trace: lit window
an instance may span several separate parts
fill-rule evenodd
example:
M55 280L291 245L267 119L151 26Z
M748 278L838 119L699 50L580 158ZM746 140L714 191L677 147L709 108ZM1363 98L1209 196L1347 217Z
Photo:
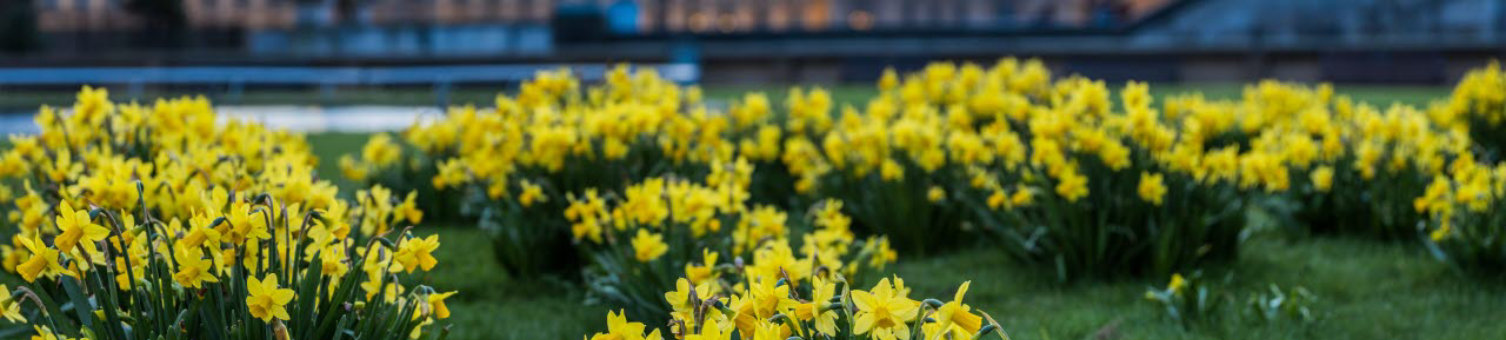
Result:
M695 32L704 32L708 30L712 27L713 18L709 13L701 12L694 12L689 19L689 25L691 30Z
M719 30L724 33L729 33L737 29L738 24L734 17L730 14L722 14L717 20L717 25Z
M859 11L854 11L849 14L847 19L851 29L859 31L866 31L873 28L873 15L866 11L858 10Z
M804 12L804 16L803 25L806 30L818 30L827 28L829 19L830 7L828 0L810 0L806 5Z
M773 30L785 30L789 25L790 20L789 7L783 2L773 2L768 9L767 17L768 27Z

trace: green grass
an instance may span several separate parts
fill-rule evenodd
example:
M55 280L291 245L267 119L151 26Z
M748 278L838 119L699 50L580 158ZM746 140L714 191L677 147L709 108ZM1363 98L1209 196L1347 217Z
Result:
M319 158L319 163L316 169L318 176L323 179L329 179L342 189L341 193L353 192L358 184L345 179L341 174L337 160L343 155L350 154L355 157L360 157L359 153L369 138L371 134L359 133L317 133L306 136L313 153Z
M1268 324L1242 321L1229 309L1226 320L1185 330L1177 323L1166 318L1141 296L1149 286L1164 286L1165 280L1097 282L1060 286L1049 275L1015 266L1000 252L973 246L951 254L932 258L902 258L894 269L914 290L912 298L928 297L949 298L959 282L972 280L967 302L996 316L1014 339L1085 339L1108 333L1112 339L1374 339L1385 338L1498 339L1506 335L1506 324L1492 319L1506 303L1506 289L1496 283L1453 274L1413 245L1335 238L1289 239L1263 236L1248 243L1238 264L1210 270L1206 276L1220 278L1230 274L1233 282L1225 291L1237 299L1225 307L1243 307L1244 298L1270 284L1311 289L1320 299L1314 306L1323 318L1312 325L1287 320ZM443 245L437 253L441 265L431 274L431 283L443 290L460 290L450 306L454 311L451 339L572 339L604 327L605 308L583 305L584 298L567 284L509 279L490 256L490 244L482 232L463 226L425 228L440 235Z

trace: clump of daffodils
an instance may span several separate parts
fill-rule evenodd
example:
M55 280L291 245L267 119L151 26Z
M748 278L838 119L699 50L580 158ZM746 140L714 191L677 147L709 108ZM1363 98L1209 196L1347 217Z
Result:
M1421 194L1424 186L1449 162L1469 152L1470 138L1459 130L1445 125L1436 118L1437 107L1423 110L1401 105L1393 105L1383 110L1366 103L1357 103L1341 95L1334 95L1327 85L1314 88L1269 82L1247 88L1243 100L1234 104L1251 113L1240 118L1239 125L1249 134L1252 148L1280 151L1287 164L1291 200L1302 203L1294 216L1314 231L1345 231L1391 238L1410 238L1417 234L1416 226L1421 217L1410 207L1412 199Z
M1005 58L992 65L936 63L908 75L886 69L875 97L844 106L820 88L792 88L778 104L760 92L737 96L722 111L702 102L697 88L677 86L650 73L614 68L600 84L584 84L567 71L543 72L514 95L499 96L493 108L456 108L443 119L419 123L398 137L375 136L359 158L343 161L349 177L359 178L405 166L398 155L417 152L421 170L434 173L416 188L461 197L475 207L482 226L494 233L498 255L509 271L527 278L550 267L569 274L580 267L566 243L643 245L632 257L650 258L700 250L661 231L619 227L636 218L652 223L671 215L693 233L731 229L742 222L711 217L727 213L700 202L726 195L751 208L737 214L777 220L773 211L797 211L831 198L844 202L841 209L859 235L890 235L900 250L922 254L949 247L967 230L983 230L999 237L998 249L1055 271L1059 278L1165 275L1236 257L1248 209L1264 210L1284 225L1397 238L1449 233L1459 216L1417 207L1442 200L1442 188L1428 190L1458 160L1494 162L1492 151L1475 152L1476 142L1487 145L1501 113L1502 72L1495 65L1469 74L1449 101L1423 108L1355 102L1327 85L1308 86L1267 81L1247 86L1237 100L1211 100L1195 93L1152 99L1148 85L1132 82L1116 92L1103 82L1080 77L1055 78L1039 61ZM652 205L628 207L621 217L604 203L656 195L655 187L692 182L705 176L706 192L682 191L692 212L665 213ZM727 249L749 249L758 237L735 234ZM729 176L742 182L735 192L714 184ZM600 216L587 215L578 203L587 201Z
M1409 205L1445 164L1469 152L1469 136L1440 122L1436 109L1423 110L1397 105L1383 111L1335 94L1329 85L1310 87L1267 81L1246 88L1242 99L1213 101L1196 94L1174 95L1158 107L1146 84L1130 82L1120 93L1118 106L1110 102L1108 86L1099 81L1074 77L1055 81L1041 89L985 86L958 94L952 105L941 105L954 128L948 138L947 160L978 160L962 164L953 195L928 194L974 206L975 221L1004 238L1004 249L1015 256L1052 267L1063 280L1082 276L1163 275L1236 256L1246 208L1275 209L1278 216L1292 216L1316 230L1350 230L1389 237L1413 236L1421 216ZM979 80L964 74L978 66L963 66L960 75L942 81L958 88ZM1007 60L982 74L1011 74Z
M1502 70L1498 61L1493 61L1486 66L1469 70L1455 87L1448 101L1433 114L1434 120L1447 125L1467 129L1469 135L1485 149L1486 159L1500 160L1506 150L1506 135L1503 123L1506 119L1506 73Z
M587 284L594 298L615 308L625 308L627 315L639 320L661 320L674 306L654 298L675 287L673 279L683 277L691 284L700 285L720 279L750 275L782 278L795 284L821 278L829 280L835 275L865 279L897 258L886 238L874 236L859 240L850 229L851 218L841 213L844 202L833 200L825 201L812 208L806 216L791 217L786 211L774 207L747 203L747 184L750 174L712 172L703 183L676 178L652 178L629 186L620 193L588 190L583 194L566 196L571 205L564 213L573 224L571 230L575 242L590 261Z
M783 123L787 132L782 158L793 179L795 192L853 202L847 209L864 231L893 236L901 250L923 254L937 251L957 242L968 214L948 192L966 189L970 170L1017 160L1025 156L1024 147L1018 137L992 123L996 117L1022 117L1030 111L1030 106L1049 90L1050 74L1039 61L1022 62L1008 57L989 69L972 64L935 63L916 73L902 77L889 69L879 83L879 95L860 107L845 106L835 115L825 91L814 90L805 95L793 90L789 100L790 118Z
M710 113L701 102L699 88L679 86L649 70L633 70L624 66L610 70L601 84L584 85L568 70L541 72L512 95L498 95L492 108L457 107L442 119L418 123L402 133L402 143L380 135L373 138L360 159L343 160L348 177L368 177L385 184L387 177L369 177L405 165L387 160L394 149L419 155L421 175L403 177L424 179L420 189L431 190L464 204L449 204L444 209L469 206L472 217L493 234L499 261L514 276L531 277L541 274L573 275L580 268L569 249L569 223L561 215L569 203L564 196L591 188L619 191L629 183L667 174L704 174L713 160L733 159L738 146L730 116Z
M417 338L435 321L450 316L443 300L452 294L423 285L415 278L438 265L432 253L440 246L437 237L421 238L400 227L423 218L413 195L397 196L381 186L358 192L354 203L337 198L337 189L313 173L314 159L302 137L248 123L219 120L203 98L164 100L148 106L112 103L103 89L84 88L72 110L59 111L44 107L36 117L41 135L11 138L12 146L1 154L0 188L10 244L0 246L5 269L25 282L1 303L10 322L31 324L42 338L330 338L342 335L376 338Z
M968 128L955 131L952 140L977 160L963 165L956 186L962 203L971 207L975 220L1002 240L998 247L1015 257L1054 269L1058 279L1136 275L1161 275L1207 262L1231 259L1237 254L1247 192L1278 192L1289 186L1285 157L1275 150L1242 150L1239 145L1224 145L1215 138L1234 128L1229 116L1214 112L1186 113L1187 120L1174 120L1154 106L1145 84L1129 83L1120 94L1122 102L1118 111L1109 101L1109 90L1103 82L1069 77L1058 81L1032 98L990 86L962 97L1010 96L1017 108L997 108L967 114Z
M346 179L364 186L382 186L397 192L405 192L425 197L425 199L417 203L416 208L430 213L430 221L454 221L463 219L468 210L463 193L452 188L433 186L430 180L437 174L436 161L453 157L453 153L436 149L436 153L414 152L412 146L406 144L387 133L375 133L360 150L359 158L343 154L338 161L340 172Z
M799 280L750 272L733 280L725 279L697 284L683 278L678 281L676 289L664 294L664 299L673 306L667 336L657 327L645 335L645 324L627 321L621 314L608 312L608 332L596 333L588 339L823 339L846 338L879 339L980 339L993 336L1008 340L1008 336L988 314L965 303L964 299L970 283L964 281L949 302L936 299L914 300L904 280L898 277L881 279L872 287L852 285L839 275Z
M1449 127L1455 133L1467 133L1474 143L1464 142L1460 149L1469 148L1444 165L1440 164L1431 168L1429 180L1410 203L1412 211L1428 218L1424 230L1420 231L1429 249L1435 256L1459 270L1485 276L1497 276L1506 271L1506 230L1501 227L1504 221L1498 212L1506 198L1506 163L1501 162L1502 150L1506 148L1506 138L1501 129L1506 112L1506 73L1501 70L1498 62L1493 62L1485 67L1472 70L1462 79L1447 102L1436 104L1427 113L1432 122Z
M1434 255L1460 269L1489 276L1506 272L1506 230L1501 227L1505 222L1498 212L1506 203L1506 163L1491 165L1480 164L1470 158L1461 158L1450 165L1446 175L1435 177L1427 187L1423 195L1414 200L1415 210L1430 216L1426 240Z

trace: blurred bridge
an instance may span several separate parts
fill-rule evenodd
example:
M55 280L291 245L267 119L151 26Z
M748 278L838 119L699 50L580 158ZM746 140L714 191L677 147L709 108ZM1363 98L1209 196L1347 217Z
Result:
M168 85L198 85L223 86L228 89L228 98L235 100L247 86L317 86L327 94L342 86L432 86L436 105L446 105L451 86L461 84L516 84L528 79L541 71L568 69L585 81L599 81L613 65L601 64L542 64L405 66L369 67L293 67L271 66L193 66L171 67L66 67L0 68L0 86L75 88L84 85L101 85L124 86L131 97L139 95L145 86ZM699 66L694 64L641 64L633 67L653 69L666 79L681 83L696 83L700 77Z
M145 29L112 1L24 0L0 4L34 3L44 47L28 55L0 58L0 68L117 65L325 65L335 67L383 67L434 64L641 63L690 63L700 65L700 80L710 83L833 82L871 81L883 67L915 68L937 58L989 62L1004 55L1041 57L1053 70L1111 80L1190 81L1244 81L1270 77L1302 81L1371 82L1444 84L1469 68L1506 53L1506 0L365 0L183 0L189 17L182 32ZM158 44L161 37L180 37L174 44Z

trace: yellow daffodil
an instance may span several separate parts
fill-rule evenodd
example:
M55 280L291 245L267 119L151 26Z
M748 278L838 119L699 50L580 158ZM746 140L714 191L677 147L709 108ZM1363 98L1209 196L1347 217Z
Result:
M529 207L540 202L548 202L548 197L543 192L541 187L533 183L526 180L524 180L519 183L522 188L522 192L518 197L518 202L524 207Z
M946 191L942 188L938 186L933 186L928 190L927 197L928 201L935 203L942 201L946 198Z
M713 323L709 323L699 328L699 332L686 334L685 340L731 340L732 333L724 330L723 326Z
M72 250L75 246L82 244L89 246L102 240L111 233L108 229L94 223L89 216L89 212L84 210L75 211L67 201L62 201L58 207L58 215L55 219L58 228L61 232L53 241L59 250Z
M961 302L970 285L970 281L966 281L958 288L952 301L945 303L932 314L940 330L951 331L955 328L957 336L965 336L969 337L977 332L983 325L983 321L981 317L972 313L971 307Z
M446 319L450 317L451 313L446 305L444 300L457 293L454 290L449 292L429 294L426 299L426 303L434 318L441 319Z
M46 326L33 326L37 334L32 336L30 340L72 340L75 339L59 333L58 333Z
M987 198L986 203L990 209L994 209L997 210L1005 208L1007 205L1009 196L1001 189L994 189L991 195Z
M719 254L709 249L703 249L702 256L702 263L687 263L685 266L685 274L687 279L692 283L698 285L714 277L715 268Z
M203 282L218 282L213 265L210 260L206 259L201 251L193 247L179 246L175 258L178 262L178 271L173 275L174 281L185 287L200 288Z
M15 323L26 323L27 319L21 314L20 301L14 299L10 290L7 286L0 284L0 316L9 321Z
M423 217L423 212L417 208L416 201L417 191L408 194L403 202L394 208L393 215L395 220L406 220L410 223L416 224L420 223Z
M1146 172L1142 172L1138 188L1139 196L1144 200L1158 206L1162 205L1164 196L1167 191L1162 174L1153 174Z
M628 322L625 316L621 313L608 312L608 332L604 333L598 333L589 338L591 340L663 340L657 327L645 336L644 332L646 326L641 323L633 322Z
M853 304L857 307L853 331L858 334L869 334L872 338L887 339L909 339L911 334L908 323L916 317L916 309L919 308L919 303L908 298L885 278L880 281L871 291L855 290L851 292Z
M15 239L25 247L32 255L24 262L17 266L17 270L27 282L34 282L39 277L56 275L64 270L60 263L58 251L47 246L35 235L30 238L26 238L16 234Z
M1333 182L1334 170L1331 166L1322 166L1313 170L1310 176L1310 179L1315 189L1321 192L1327 192L1331 190Z
M293 289L279 288L276 274L270 274L259 280L254 277L247 277L248 296L246 298L246 304L252 316L260 319L264 322L270 323L272 319L289 320L290 318L285 307L294 297Z
M752 340L778 340L787 339L790 333L788 329L779 324L765 321L760 323L753 334Z
M1168 286L1168 290L1173 292L1180 295L1187 285L1187 280L1183 276L1176 272L1171 278Z
M810 301L796 306L794 315L800 320L813 322L817 331L829 335L837 335L837 329L838 309L840 305L835 308L831 308L835 294L835 284L818 276L814 278L812 284Z
M701 303L715 296L716 291L710 281L699 285L693 285L689 280L682 278L676 281L676 290L664 293L664 298L668 301L672 309L671 316L681 320L692 320L687 326L694 327L698 325L694 324L696 310ZM706 309L707 313L714 317L721 315L720 309Z
M639 262L648 262L656 259L667 253L669 249L668 245L664 243L662 234L652 233L645 229L639 229L637 234L631 241L635 257Z
M410 273L417 269L428 271L438 264L438 260L431 254L441 246L437 235L431 235L425 238L410 238L400 246L393 259L400 264L403 270Z
M1055 189L1057 193L1066 199L1070 202L1074 202L1088 195L1088 189L1087 185L1089 180L1087 177L1078 174L1074 171L1069 170L1063 173Z

